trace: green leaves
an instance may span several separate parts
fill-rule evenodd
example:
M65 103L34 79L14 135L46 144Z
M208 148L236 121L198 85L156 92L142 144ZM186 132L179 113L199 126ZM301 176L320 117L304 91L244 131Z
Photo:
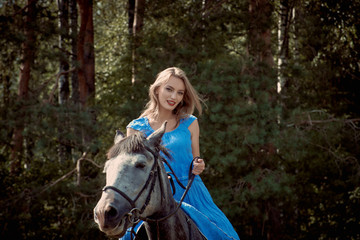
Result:
M0 179L3 184L1 202L7 206L0 215L2 222L8 223L1 227L2 238L35 239L99 239L104 236L92 225L92 208L98 199L98 192L103 184L101 169L86 161L81 171L81 185L77 186L74 174L39 195L28 195L72 171L84 151L93 153L89 158L100 165L105 161L105 153L112 143L115 129L125 130L126 125L140 114L148 99L148 88L158 72L169 66L177 66L184 69L192 83L205 99L204 113L199 119L201 129L200 148L207 167L202 177L215 201L226 214L242 238L263 239L266 235L273 239L325 239L329 238L356 239L359 235L355 230L359 224L359 202L358 198L359 174L359 89L358 85L359 66L355 60L359 59L359 1L288 1L293 17L289 22L289 48L282 74L286 80L281 92L277 92L277 66L268 66L251 54L265 46L248 41L251 24L248 1L211 1L165 0L160 1L147 1L144 26L136 47L136 83L132 85L132 75L134 39L128 32L128 20L127 3L123 1L99 1L94 4L96 67L96 103L90 111L81 111L75 106L61 106L57 105L56 77L60 55L68 54L58 48L57 7L55 2L38 2L38 18L34 28L38 35L36 49L37 54L30 85L30 99L24 103L24 108L17 102L18 74L21 43L23 39L22 9L26 9L23 0L0 5L0 43L6 47L0 49L0 127ZM13 176L9 173L13 128L22 122L26 123L24 130L24 152L19 176ZM271 33L271 51L276 61L279 56L277 39L279 2L273 2L273 14L258 17L267 21L261 27L268 27ZM59 132L66 145L71 146L72 151L65 163L58 162ZM84 144L82 129L97 136L92 142Z

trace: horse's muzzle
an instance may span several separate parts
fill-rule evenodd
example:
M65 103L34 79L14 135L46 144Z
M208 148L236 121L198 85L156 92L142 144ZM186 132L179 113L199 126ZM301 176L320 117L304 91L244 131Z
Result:
M94 220L98 225L100 230L110 236L115 236L124 235L130 223L127 221L127 214L130 209L128 203L124 206L118 202L114 199L110 197L105 192L94 209Z

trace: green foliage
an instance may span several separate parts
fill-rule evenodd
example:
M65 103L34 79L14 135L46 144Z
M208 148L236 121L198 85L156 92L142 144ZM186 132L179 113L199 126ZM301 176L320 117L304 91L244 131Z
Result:
M74 185L74 178L65 179L62 183L49 187L49 180L61 177L65 168L57 162L41 162L33 161L31 169L27 169L21 176L17 177L11 176L2 165L1 179L2 183L6 185L6 189L2 189L1 196L3 208L0 217L0 221L3 223L1 229L1 236L5 239L91 239L101 239L101 235L93 223L91 209L95 200L100 196L101 192L96 190L101 188L98 182L90 179L78 186Z
M290 76L287 91L290 91L290 97L296 92L303 99L312 99L312 101L297 102L293 104L305 106L311 109L329 109L338 116L349 114L355 117L359 114L359 86L359 78L360 66L353 61L359 58L359 15L360 1L352 1L352 5L345 1L308 1L304 5L297 8L297 16L295 19L295 30L294 34L298 36L293 44L296 51L292 51L293 57L287 73ZM303 73L299 75L296 73L299 69ZM292 101L290 98L290 105Z
M96 51L96 104L86 111L70 103L60 106L56 103L57 93L54 89L59 58L64 53L58 49L58 14L55 2L38 1L37 21L34 25L37 37L35 62L32 71L29 100L24 103L17 102L17 94L21 44L24 39L21 10L25 5L25 1L0 2L0 44L7 47L0 49L0 144L0 179L2 183L0 202L3 206L0 212L0 237L7 239L106 239L92 221L92 210L99 198L104 181L101 167L104 163L106 150L111 146L116 128L124 131L128 122L139 116L147 100L147 90L158 72L169 66L178 66L185 70L190 80L205 100L204 113L199 119L201 130L201 155L205 159L207 168L202 177L218 206L225 212L242 239L360 239L357 227L360 222L359 213L360 154L359 137L359 66L355 60L359 58L359 1L290 1L296 9L290 32L290 48L287 64L282 73L287 81L280 95L276 90L277 79L275 67L252 61L248 53L249 9L246 1L208 1L204 7L201 1L175 0L147 1L143 30L136 36L138 43L134 49L134 38L128 34L127 3L123 1L101 1L94 4L95 47ZM24 123L24 150L18 174L10 174L12 130L20 123ZM65 162L59 161L59 133L63 133L62 140L71 150ZM273 33L272 50L276 49L277 13L273 12L267 23ZM89 152L85 160L81 160L80 184L74 169L83 152ZM136 54L136 82L132 85L132 49ZM84 130L97 138L85 144L83 140Z
M342 121L337 121L324 112L310 112L304 116L295 115L294 119L288 120L293 121L291 125L284 126L282 146L280 149L286 171L294 176L296 185L293 186L294 191L303 194L296 198L296 214L300 228L296 234L297 238L306 239L313 237L320 239L324 239L340 236L349 239L355 239L359 237L357 232L349 228L359 223L359 219L353 215L358 210L358 202L351 200L351 193L356 191L359 180L359 166L355 156L358 154L358 142L349 141L349 138L353 138L354 130L352 124L346 124ZM285 141L290 135L293 140L293 144L286 144ZM313 124L306 123L305 118L313 120ZM339 220L344 218L350 219L346 221ZM348 150L351 144L352 150Z
M206 160L207 168L204 178L215 201L219 206L229 217L241 236L250 233L246 231L259 231L259 235L253 235L261 238L262 223L272 224L280 229L279 223L274 222L276 217L272 212L280 212L283 205L288 204L291 200L293 177L282 170L280 158L275 152L278 145L277 139L280 132L278 121L280 110L277 106L276 99L271 93L273 87L276 83L276 79L271 71L261 70L261 72L269 72L265 75L255 75L254 69L266 68L266 66L256 66L239 58L222 56L218 56L217 59L205 61L199 65L201 92L206 92L206 102L207 106L205 114L200 118L201 130L201 143L203 155Z

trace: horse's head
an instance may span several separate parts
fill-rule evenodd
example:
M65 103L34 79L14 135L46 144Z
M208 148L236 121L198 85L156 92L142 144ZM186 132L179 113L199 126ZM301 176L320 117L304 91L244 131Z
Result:
M128 228L133 226L138 218L151 215L159 209L151 202L158 202L162 196L152 193L156 179L156 175L160 166L157 159L158 154L161 147L161 139L165 131L166 125L166 121L162 127L146 138L139 133L126 137L119 132L116 133L114 144L107 154L108 160L105 164L104 172L106 173L106 187L104 187L101 198L94 209L94 220L99 226L100 230L111 236L123 236Z

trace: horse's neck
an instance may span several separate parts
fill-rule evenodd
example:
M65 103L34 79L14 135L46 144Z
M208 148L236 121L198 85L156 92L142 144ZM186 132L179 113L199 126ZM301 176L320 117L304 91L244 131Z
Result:
M158 205L158 210L156 214L155 215L159 218L166 216L175 210L178 204L177 203L173 197L172 192L168 178L165 169L163 165L161 165L160 168L160 176L159 180L162 182L158 182L158 184L157 185L159 189L158 190L161 194L161 201Z
M174 215L165 220L158 222L152 222L145 225L149 239L150 240L168 240L187 239L191 239L189 236L189 229L190 231L189 221L190 221L183 211L180 208Z
M188 223L187 215L179 208L172 216L164 220L159 222L155 222L147 223L145 225L149 238L153 240L162 239L170 240L173 239L188 239ZM161 180L163 184L158 183L159 192L162 184L163 187L163 196L157 212L152 218L158 219L167 216L175 211L178 205L178 204L173 197L172 192L168 178L166 172L162 166L161 176ZM158 239L158 234L160 235Z

